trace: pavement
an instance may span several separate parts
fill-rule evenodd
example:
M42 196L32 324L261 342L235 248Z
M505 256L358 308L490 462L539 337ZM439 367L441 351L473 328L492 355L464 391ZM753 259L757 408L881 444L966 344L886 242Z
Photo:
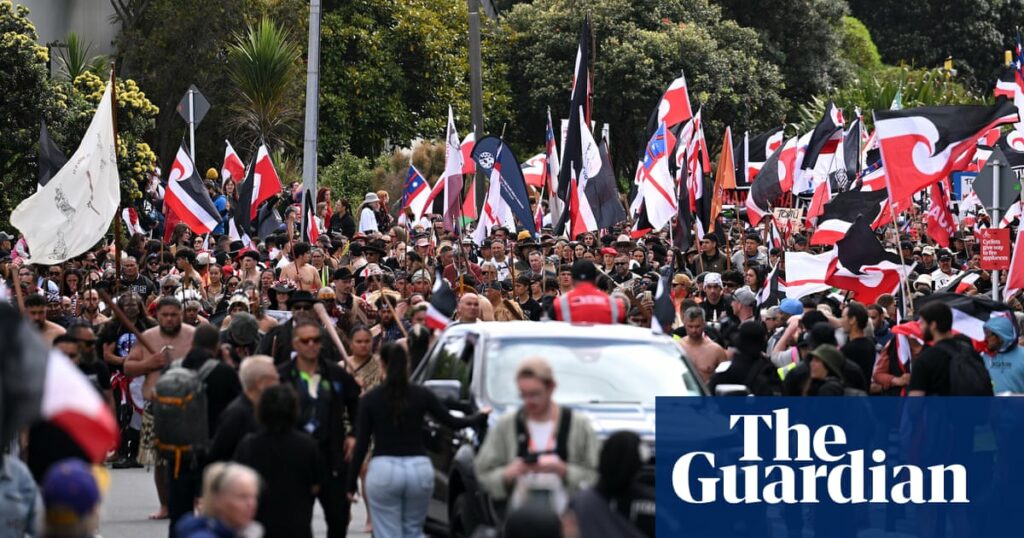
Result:
M123 469L110 471L110 487L103 504L100 533L103 538L133 538L166 536L168 532L168 521L151 521L146 517L158 509L158 501L151 471L143 469ZM371 535L362 531L366 515L365 505L361 499L352 509L352 522L347 536L355 538L369 537ZM320 507L316 505L314 511L313 530L316 537L326 537L326 527Z

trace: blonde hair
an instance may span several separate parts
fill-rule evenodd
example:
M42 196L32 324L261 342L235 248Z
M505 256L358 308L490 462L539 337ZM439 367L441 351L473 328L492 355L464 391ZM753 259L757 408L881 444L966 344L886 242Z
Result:
M199 504L199 513L205 516L216 518L221 514L214 514L212 499L220 495L232 484L241 479L249 479L260 485L260 475L250 467L240 464L227 462L220 462L209 465L203 473L202 495Z

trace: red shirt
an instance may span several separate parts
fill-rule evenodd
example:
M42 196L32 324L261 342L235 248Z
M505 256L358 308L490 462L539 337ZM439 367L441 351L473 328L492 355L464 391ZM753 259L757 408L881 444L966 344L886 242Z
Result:
M620 299L613 299L590 282L580 282L575 285L574 289L559 297L555 298L553 305L556 319L573 323L620 323L625 322L627 314L625 303ZM569 316L565 316L562 310L564 305L568 306ZM613 321L612 310L612 305L615 301L615 318Z

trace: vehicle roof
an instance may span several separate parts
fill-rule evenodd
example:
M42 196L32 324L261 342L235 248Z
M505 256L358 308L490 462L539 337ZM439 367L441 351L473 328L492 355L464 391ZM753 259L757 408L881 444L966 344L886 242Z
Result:
M487 337L502 339L511 338L532 338L541 337L564 338L579 338L629 340L657 343L671 342L670 337L653 335L650 329L620 324L572 324L555 321L538 322L528 321L511 321L507 322L483 322L450 326L446 332L465 331L477 332Z

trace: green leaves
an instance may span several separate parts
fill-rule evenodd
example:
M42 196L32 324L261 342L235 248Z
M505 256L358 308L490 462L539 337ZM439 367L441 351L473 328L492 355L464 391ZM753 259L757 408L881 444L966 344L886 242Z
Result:
M258 24L249 26L245 34L236 34L228 53L228 71L235 98L230 106L233 112L228 123L238 131L240 143L255 147L262 139L272 148L293 148L297 132L296 128L302 116L303 104L301 97L304 74L300 60L302 52L288 31L279 27L268 18L263 18Z

